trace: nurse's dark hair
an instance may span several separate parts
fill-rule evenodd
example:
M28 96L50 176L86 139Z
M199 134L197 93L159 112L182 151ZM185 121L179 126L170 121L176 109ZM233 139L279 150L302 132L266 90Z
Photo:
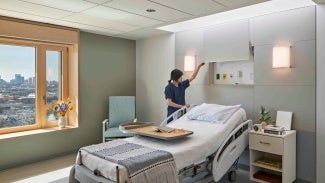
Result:
M169 83L173 80L173 81L177 81L183 74L183 72L182 71L178 69L174 69L173 71L172 69L170 76L170 80L168 80L168 84Z

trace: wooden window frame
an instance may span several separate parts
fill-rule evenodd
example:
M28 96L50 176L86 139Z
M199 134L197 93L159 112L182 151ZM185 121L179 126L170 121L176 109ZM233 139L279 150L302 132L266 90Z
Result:
M12 127L4 128L0 129L0 135L5 134L18 132L31 130L48 128L53 127L57 127L57 122L47 122L46 117L46 111L49 106L46 103L46 51L61 51L62 55L61 62L61 95L63 100L67 99L70 93L69 90L69 82L71 75L69 72L69 65L74 64L70 62L76 59L72 55L71 50L75 50L73 46L69 45L48 43L33 41L10 39L6 39L0 38L0 44L16 46L35 47L35 76L36 80L35 87L35 124L31 125ZM71 126L77 127L78 123L76 115L72 114L72 118L68 113L68 125ZM75 110L79 109L75 106ZM74 120L73 122L69 122L70 120ZM78 99L78 96L74 97ZM70 49L70 54L68 53ZM78 68L77 66L73 68Z
M40 53L36 55L41 57L37 60L39 68L38 66L37 71L37 73L41 75L41 77L37 77L38 84L39 82L38 88L41 94L37 94L37 97L40 97L40 101L39 99L37 105L38 106L43 109L39 111L41 115L37 115L41 123L41 128L53 127L57 126L57 120L52 122L48 122L46 118L46 111L50 106L46 102L46 78L46 65L46 51L59 51L62 53L61 62L61 89L60 91L62 100L66 100L69 96L68 95L69 91L68 76L68 47L66 46L61 46L49 45L41 44L40 47Z
M79 30L74 28L67 27L48 24L13 18L0 16L0 43L3 44L38 47L35 49L59 50L63 47L65 47L63 55L66 57L62 59L62 71L63 76L62 81L62 99L65 99L69 97L72 102L74 109L68 113L68 125L66 129L78 128L79 124L79 55L78 57L79 49ZM39 91L40 96L36 96L35 107L42 109L44 114L37 114L36 124L20 127L15 127L0 129L0 139L5 136L9 138L16 136L23 136L27 134L43 133L39 130L49 132L59 130L66 130L64 129L59 129L56 123L48 123L46 120L46 106L42 96L42 91L44 97L46 90L46 84L44 83ZM36 62L43 60L46 61L46 53L44 50L42 55L36 54ZM44 68L43 71L35 71L35 73L42 72L46 73L46 68L45 61L35 68L38 69ZM39 78L35 76L37 82L45 82L47 81L37 81Z

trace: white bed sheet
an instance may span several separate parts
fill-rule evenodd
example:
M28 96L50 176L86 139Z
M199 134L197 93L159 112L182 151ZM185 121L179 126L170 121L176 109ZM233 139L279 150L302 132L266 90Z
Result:
M218 124L201 121L187 119L186 114L179 119L167 125L167 126L177 128L193 131L193 134L184 138L169 141L139 136L132 137L124 139L125 140L137 144L167 151L171 153L175 159L177 170L179 170L195 163L199 163L203 161L210 155L217 151L219 147L230 133L240 124L246 120L246 114L243 109L239 109L229 118L225 124ZM112 180L116 181L116 164L101 159L82 150L81 155L82 164L93 171L96 169L100 171L103 176Z

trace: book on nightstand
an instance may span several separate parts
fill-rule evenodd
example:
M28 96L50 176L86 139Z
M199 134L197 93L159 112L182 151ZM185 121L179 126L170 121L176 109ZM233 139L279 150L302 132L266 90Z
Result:
M273 126L269 125L264 128L264 133L266 133L278 135L283 135L285 132L285 128L280 126Z

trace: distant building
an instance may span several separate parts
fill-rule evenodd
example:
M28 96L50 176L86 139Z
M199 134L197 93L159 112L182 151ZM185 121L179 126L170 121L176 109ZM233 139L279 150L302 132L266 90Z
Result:
M5 102L5 98L1 95L3 94L0 94L0 100L1 104L3 102Z
M34 104L35 102L35 98L23 97L18 99L20 100L19 101L24 104Z
M27 79L27 83L25 84L34 85L35 85L35 77L30 77Z
M30 94L26 97L22 97L18 99L21 103L28 104L34 104L35 102L35 93L32 93Z
M1 78L1 74L0 77L0 85L4 85L8 83L7 82Z
M22 74L15 74L15 78L10 81L10 84L19 85L24 84L24 77L20 75Z
M0 85L4 85L8 84L5 80L1 79L0 80Z
M28 77L28 84L32 85L33 81L34 80L30 77L29 79Z

